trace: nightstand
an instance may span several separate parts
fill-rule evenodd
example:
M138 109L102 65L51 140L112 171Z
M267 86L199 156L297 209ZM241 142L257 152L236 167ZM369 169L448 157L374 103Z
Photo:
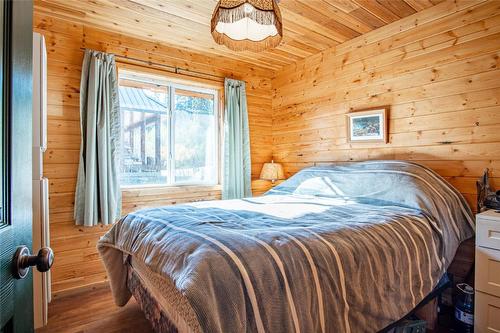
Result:
M500 212L492 209L476 215L476 240L475 263L475 332L500 332Z

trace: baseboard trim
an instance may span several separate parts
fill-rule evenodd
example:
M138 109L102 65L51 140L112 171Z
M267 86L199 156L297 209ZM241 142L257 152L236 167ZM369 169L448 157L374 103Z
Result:
M86 285L60 291L52 293L52 300L56 299L69 296L73 296L79 294L94 290L103 289L108 289L110 288L109 281L100 281L102 282L98 282Z

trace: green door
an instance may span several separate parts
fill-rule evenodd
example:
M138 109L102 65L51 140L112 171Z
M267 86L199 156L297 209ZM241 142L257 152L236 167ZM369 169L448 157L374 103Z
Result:
M14 277L13 257L19 245L24 245L31 249L32 235L32 2L27 0L0 0L0 41L2 45L0 52L0 161L0 212L0 333L13 332L33 332L33 306L32 275L28 273L23 279Z

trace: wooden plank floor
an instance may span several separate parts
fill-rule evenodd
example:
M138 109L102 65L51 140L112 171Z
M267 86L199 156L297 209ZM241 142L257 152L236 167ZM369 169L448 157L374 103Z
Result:
M107 284L90 290L85 289L65 296L55 297L49 307L49 314L48 325L41 329L36 330L36 333L116 333L122 332L139 333L153 333L153 330L133 297L125 307L118 307L114 304L111 293ZM454 331L444 327L439 327L433 331L427 331L430 333L446 333Z
M62 332L69 333L103 333L134 332L149 333L153 331L149 323L144 316L139 306L133 297L125 307L119 307L115 305L109 288L106 284L91 290L84 290L67 295L54 298L49 307L49 312L48 325L43 328L36 330L37 333L58 333Z

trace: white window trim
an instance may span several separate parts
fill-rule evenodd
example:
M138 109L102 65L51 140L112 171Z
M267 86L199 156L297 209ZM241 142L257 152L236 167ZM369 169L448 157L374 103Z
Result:
M124 185L119 186L122 190L146 188L179 187L215 186L220 185L220 154L221 136L219 130L219 90L215 88L208 88L200 87L195 85L174 83L165 78L157 77L153 78L136 73L136 72L125 71L119 75L119 80L123 79L128 80L165 86L169 87L169 107L168 111L169 123L169 131L170 135L168 143L169 158L168 163L169 176L167 178L168 183L150 184ZM206 94L210 94L214 96L214 114L213 118L214 124L214 132L216 145L214 153L215 155L215 179L213 182L209 181L203 182L198 181L184 182L175 182L175 145L174 141L175 135L175 115L172 111L175 105L175 93L176 89L187 90Z

